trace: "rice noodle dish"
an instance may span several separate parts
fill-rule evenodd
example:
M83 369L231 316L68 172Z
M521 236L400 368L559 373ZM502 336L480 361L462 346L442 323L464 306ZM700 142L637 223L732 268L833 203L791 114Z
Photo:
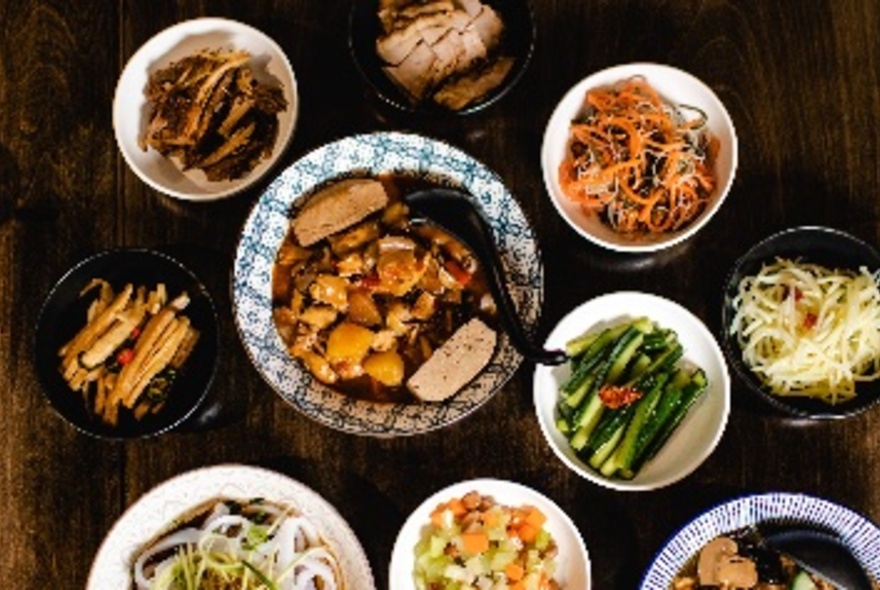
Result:
M858 271L831 269L819 265L780 258L765 266L755 275L743 277L733 302L735 315L728 329L737 338L745 362L773 394L781 396L805 396L820 399L833 405L856 397L856 383L874 380L880 377L880 292L877 275L862 267Z
M132 590L343 590L344 584L337 559L314 525L291 507L256 499L243 501L217 498L175 520L168 530L142 548L136 555L132 565Z

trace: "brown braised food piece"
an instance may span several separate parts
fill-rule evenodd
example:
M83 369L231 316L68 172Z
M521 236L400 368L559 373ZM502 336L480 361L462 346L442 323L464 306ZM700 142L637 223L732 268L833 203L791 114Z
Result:
M496 333L478 318L473 318L454 333L407 381L407 387L414 395L423 401L438 402L452 396L474 378L490 360L495 348L497 337Z
M490 322L495 312L483 275L471 251L436 227L409 223L407 208L399 196L410 190L424 187L428 182L392 174L378 177L340 180L314 194L296 215L275 259L272 282L273 316L277 330L292 356L301 360L315 378L354 398L386 402L439 401L455 394L485 366L494 352L496 335L480 318Z
M514 60L502 54L504 24L500 16L492 7L477 0L381 0L379 4L379 17L383 31L376 44L377 53L385 64L384 71L395 84L416 104L426 100L432 100L449 109L458 110L482 98L498 86L507 77Z
M210 181L232 180L244 176L272 152L278 132L278 114L288 107L281 88L257 82L248 64L251 55L246 51L201 51L154 72L150 77L145 92L150 107L149 122L145 133L139 143L144 151L151 147L167 157L176 159L184 170L202 169Z

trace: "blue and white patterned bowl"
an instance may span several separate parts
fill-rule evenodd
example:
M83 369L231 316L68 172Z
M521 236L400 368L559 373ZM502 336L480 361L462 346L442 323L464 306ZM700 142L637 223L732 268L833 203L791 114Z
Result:
M489 365L467 386L450 400L437 404L384 404L355 400L319 383L286 349L273 322L271 299L272 268L278 248L287 233L292 209L317 186L335 178L397 172L416 175L459 188L472 195L485 214L497 239L511 295L528 330L537 323L542 301L543 272L534 233L517 202L496 174L462 151L446 143L417 135L391 131L347 137L313 150L293 164L267 188L248 215L234 260L232 292L235 320L247 353L264 379L286 401L306 415L330 427L352 433L377 436L409 435L434 430L464 417L488 400L514 373L522 359L503 333Z
M837 532L869 574L876 579L880 579L880 527L853 511L830 501L802 494L786 493L769 493L742 497L716 506L694 519L671 538L657 555L644 577L641 586L641 590L667 590L675 576L684 565L706 542L719 535L743 527L765 521L783 521L817 525Z

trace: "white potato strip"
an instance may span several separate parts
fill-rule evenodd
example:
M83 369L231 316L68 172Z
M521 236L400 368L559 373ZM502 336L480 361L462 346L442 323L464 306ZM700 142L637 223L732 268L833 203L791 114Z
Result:
M181 343L186 337L189 327L189 318L181 317L176 319L168 337L164 339L160 346L151 357L148 362L144 364L133 385L123 402L127 408L132 408L151 380L169 364Z
M729 329L739 342L744 360L774 394L782 396L806 396L820 398L832 405L854 398L856 382L880 378L880 291L877 284L877 277L864 268L854 271L833 270L817 265L780 259L763 267L756 275L745 277L740 283L733 305L736 312Z
M60 349L59 353L64 359L62 365L66 369L71 361L76 362L78 354L90 346L112 323L118 314L127 304L133 292L132 284L127 284L119 294L93 321L88 323L71 341Z

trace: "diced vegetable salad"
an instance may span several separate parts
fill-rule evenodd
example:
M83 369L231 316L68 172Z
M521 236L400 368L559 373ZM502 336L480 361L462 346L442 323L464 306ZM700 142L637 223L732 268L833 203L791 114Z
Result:
M699 367L689 367L679 362L684 351L675 331L661 327L649 319L643 317L599 330L591 331L566 343L566 351L571 359L571 374L561 386L556 427L568 437L570 446L583 461L606 477L630 479L661 449L708 386L705 371Z
M415 548L416 561L414 575L418 590L558 590L560 587L553 577L555 572L557 547L551 535L544 526L547 517L537 508L532 506L510 507L496 503L493 498L472 491L460 498L454 498L436 507L431 516L431 523L423 529L421 537Z

